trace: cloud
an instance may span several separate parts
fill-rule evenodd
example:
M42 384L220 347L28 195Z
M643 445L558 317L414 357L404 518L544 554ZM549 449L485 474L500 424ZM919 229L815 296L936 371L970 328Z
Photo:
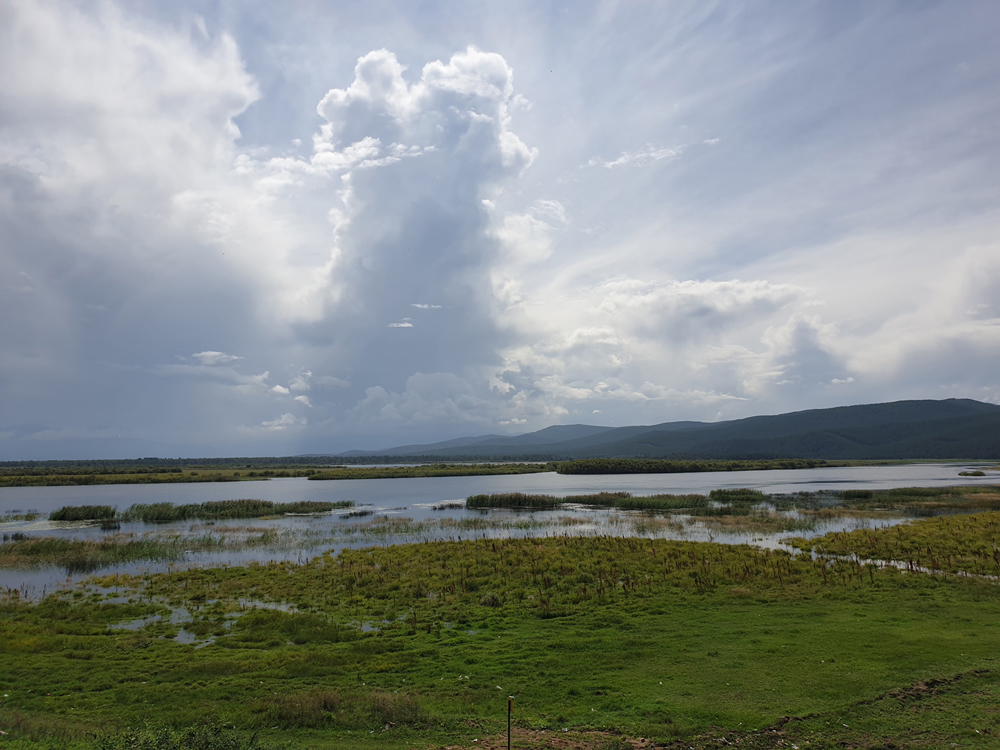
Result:
M286 413L275 419L262 422L259 427L267 431L283 431L294 427L306 425L308 420L296 416L290 413Z
M647 145L645 149L631 152L622 152L618 158L613 160L605 160L598 157L592 157L585 166L599 166L609 169L624 166L642 167L655 162L676 159L683 153L684 147L669 148Z
M301 403L308 407L312 408L312 404L308 396L304 395L300 395L293 398L294 401Z
M391 392L380 386L371 387L366 390L364 398L359 401L351 411L351 415L365 423L402 423L415 425L436 423L443 419L459 424L489 424L496 407L485 394L477 394L474 385L467 380L450 373L416 373L407 379L405 387L401 393Z
M351 384L347 381L333 376L326 375L313 378L313 381L317 386L331 388L348 388Z
M297 392L302 392L309 391L311 388L310 381L312 377L312 372L308 370L304 370L297 375L293 377L289 385L289 390Z
M201 365L211 366L230 363L244 358L227 354L215 351L204 351L190 356Z
M253 11L204 8L201 21L170 8L105 3L9 3L0 14L0 397L6 458L22 442L16 425L45 425L46 446L120 433L183 445L186 453L300 452L354 447L362 436L415 441L600 418L608 424L728 417L862 401L959 395L998 400L1000 275L995 187L998 103L994 29L977 11L930 4L832 17L809 6L784 14L765 6L725 8L681 1L630 14L612 4L596 15L572 6L555 27L525 4L481 22L449 2L428 12L458 18L432 44L412 30L428 23L424 11L359 7L335 22L356 44L329 45L330 7L260 6ZM309 423L274 417L275 400L301 398ZM490 39L491 51L465 46L464 37Z

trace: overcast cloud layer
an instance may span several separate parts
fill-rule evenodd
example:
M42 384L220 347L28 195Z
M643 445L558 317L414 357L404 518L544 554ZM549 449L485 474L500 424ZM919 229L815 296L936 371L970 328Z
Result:
M165 455L271 455L381 447L475 434L524 432L559 423L649 424L682 419L710 420L895 399L965 397L1000 403L1000 19L994 2L802 2L510 3L30 2L0 3L0 459Z

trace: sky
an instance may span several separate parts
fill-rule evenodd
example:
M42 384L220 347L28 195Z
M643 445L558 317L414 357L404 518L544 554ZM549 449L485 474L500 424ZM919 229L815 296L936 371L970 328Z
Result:
M377 448L481 434L518 434L557 424L629 425L685 420L713 421L861 403L958 397L1000 403L1000 12L993 0L772 1L391 2L141 0L130 2L0 2L0 460L303 454Z

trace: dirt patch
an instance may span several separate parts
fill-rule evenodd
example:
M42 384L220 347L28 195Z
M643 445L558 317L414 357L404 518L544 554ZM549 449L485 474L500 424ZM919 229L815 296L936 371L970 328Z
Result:
M607 732L593 732L534 730L515 728L512 732L511 747L520 750L639 750L657 747L652 741L644 738L631 739ZM470 748L480 748L484 750L507 750L507 737L505 733L501 735L489 736L472 740L464 744L441 746L441 750L466 750Z

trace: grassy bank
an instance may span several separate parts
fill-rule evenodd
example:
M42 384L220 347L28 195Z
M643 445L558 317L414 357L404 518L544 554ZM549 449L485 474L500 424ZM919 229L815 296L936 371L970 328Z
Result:
M299 477L322 480L496 475L534 473L555 470L555 464L516 463L454 464L429 464L400 467L330 467L329 463L315 463L311 465L286 465L272 466L249 463L244 466L234 466L231 461L221 465L210 463L164 467L161 462L147 466L133 462L51 462L46 464L5 464L0 467L0 487L49 486L217 482L234 482Z

